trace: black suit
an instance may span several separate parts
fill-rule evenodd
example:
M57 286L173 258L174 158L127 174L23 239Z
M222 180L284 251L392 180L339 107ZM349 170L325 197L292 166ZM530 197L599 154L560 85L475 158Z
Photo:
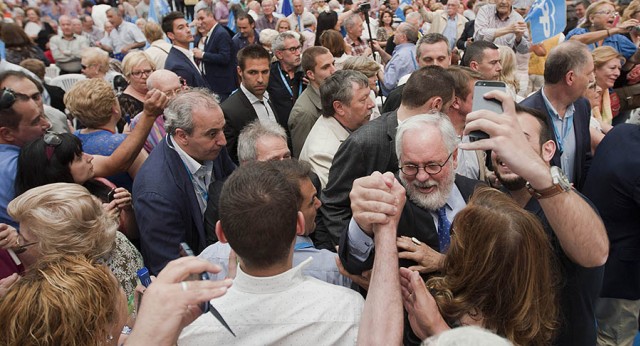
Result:
M389 171L394 173L398 171L398 160L395 153L395 139L396 129L398 125L396 112L390 112L364 125L348 136L346 140L341 144L334 157L329 173L328 181L322 195L322 205L320 209L326 228L336 246L343 232L347 228L351 215L349 194L354 180L361 177L369 175L375 171L385 172Z
M50 96L50 103L51 107L55 108L61 111L61 112L65 112L65 106L63 100L65 92L62 88L44 83L42 84Z
M582 97L573 103L575 110L573 118L573 130L575 134L576 146L576 155L574 159L574 177L569 177L578 191L582 191L584 184L592 159L589 127L590 121L591 108L588 100ZM548 111L542 95L542 89L535 93L524 100L520 104L524 106L536 109L547 115L547 119L548 125L553 131L554 127L552 123L551 116ZM555 137L554 140L558 149L555 153L553 158L550 164L561 167L561 157L562 153Z
M191 61L185 55L185 54L173 47L172 47L166 59L164 68L173 72L184 79L189 87L207 88L210 89L208 84L203 77L201 73Z
M610 245L609 256L605 265L605 272L600 297L633 300L640 300L640 233L638 229L640 222L640 126L630 124L622 124L613 128L604 138L597 148L593 162L584 187L584 193L595 205L600 213L608 234Z
M460 37L456 43L456 47L460 50L466 50L466 45L465 47L466 42L469 38L473 39L475 28L475 20L471 20L466 23L463 31Z
M238 137L243 128L251 122L258 119L256 111L243 91L240 88L225 100L221 105L226 122L224 131L227 142L227 147L230 155L234 162L238 162L237 144ZM270 112L276 115L276 119L279 124L287 129L286 121L275 110L270 100L269 102Z
M416 205L408 197L400 218L397 231L398 236L414 237L423 242L433 249L440 252L438 235L434 220L430 212ZM348 228L345 228L340 239L339 254L341 262L347 271L354 274L361 274L362 272L373 268L375 249L370 252L369 256L364 263L352 256L348 243ZM456 174L455 183L459 190L466 203L478 185L485 185L482 182L464 177ZM418 264L410 260L401 259L399 263L401 267L408 267Z
M387 97L384 103L381 111L384 113L395 111L399 108L401 104L402 94L405 84L401 84L403 85L398 86L391 91Z
M223 102L238 87L237 78L237 60L236 58L237 52L231 38L232 35L224 25L216 25L210 36L206 40L201 61L204 66L203 74L205 79L213 92L216 92ZM194 43L197 48L198 43L197 41Z
M284 124L279 122L288 132L288 119L292 109L297 99L305 88L302 80L303 76L303 72L300 68L295 72L293 80L289 80L288 75L280 69L280 63L277 61L271 64L270 71L269 81L267 90L274 108L279 118L284 120ZM287 83L287 84L283 81L283 77ZM292 85L287 85L289 82Z

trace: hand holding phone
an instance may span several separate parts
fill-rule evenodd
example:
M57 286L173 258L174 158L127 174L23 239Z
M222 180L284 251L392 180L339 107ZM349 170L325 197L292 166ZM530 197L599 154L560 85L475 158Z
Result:
M472 111L483 110L488 110L499 114L503 113L502 103L495 99L488 99L483 96L487 93L496 90L506 92L506 83L499 81L487 81L481 80L475 82L472 106ZM489 135L482 131L473 131L469 133L470 141L474 141L489 138Z

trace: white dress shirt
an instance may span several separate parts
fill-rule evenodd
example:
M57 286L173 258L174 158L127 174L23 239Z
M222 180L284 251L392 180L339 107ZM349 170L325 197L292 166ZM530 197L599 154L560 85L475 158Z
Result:
M260 122L271 121L277 121L275 113L269 104L269 93L265 90L262 100L259 99L253 94L242 84L241 84L240 88L247 98L252 105L257 115Z

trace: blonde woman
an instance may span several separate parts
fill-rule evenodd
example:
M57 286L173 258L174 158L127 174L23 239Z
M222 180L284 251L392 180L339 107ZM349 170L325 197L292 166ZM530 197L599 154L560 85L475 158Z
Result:
M518 95L519 89L520 87L519 82L516 76L516 56L514 51L510 47L502 46L498 46L500 54L500 61L502 68L499 79L507 84L507 91L516 102L520 102L524 98Z
M156 66L150 56L143 52L133 52L126 55L123 61L123 74L129 84L122 94L117 97L120 104L122 117L126 120L134 117L142 111L146 94L148 91L146 81L150 74L156 70Z

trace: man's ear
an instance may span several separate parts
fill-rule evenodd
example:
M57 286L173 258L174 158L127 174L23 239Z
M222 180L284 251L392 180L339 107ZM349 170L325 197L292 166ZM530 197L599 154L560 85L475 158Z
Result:
M215 233L218 239L221 243L228 243L228 242L225 235L221 225L221 221L217 221L215 227Z
M572 70L568 72L567 73L565 76L565 81L568 86L572 86L575 80L576 75L574 71Z
M443 112L445 111L447 111L442 109L444 104L443 101L443 99L439 96L434 96L431 100L431 106L429 107L431 110L435 110Z
M275 55L278 60L282 60L283 56L282 51L276 50L273 51Z
M175 134L173 136L174 140L181 144L183 146L188 146L189 142L187 136L188 138L188 134L183 130L184 129L178 128L175 130Z
M305 221L304 216L302 212L298 211L297 213L296 228L296 235L300 236L304 236L305 234Z
M334 112L335 112L334 117L342 117L345 113L344 106L342 103L342 102L336 100L336 101L333 102Z
M549 140L543 144L541 148L541 156L544 161L548 163L552 160L555 154L556 150L556 145L554 141L553 140Z
M460 108L460 98L456 96L454 96L453 100L450 107L454 109L459 110Z
M315 75L313 71L314 70L309 70L305 72L306 77L311 81L315 80Z
M175 38L175 35L171 32L167 32L169 33L166 33L166 36L171 40L172 44Z
M14 135L14 131L11 129L7 127L0 127L0 137L4 142L9 143L14 143L16 139Z
M470 68L473 70L477 71L478 69L478 62L476 61L470 61L469 65L469 69Z

